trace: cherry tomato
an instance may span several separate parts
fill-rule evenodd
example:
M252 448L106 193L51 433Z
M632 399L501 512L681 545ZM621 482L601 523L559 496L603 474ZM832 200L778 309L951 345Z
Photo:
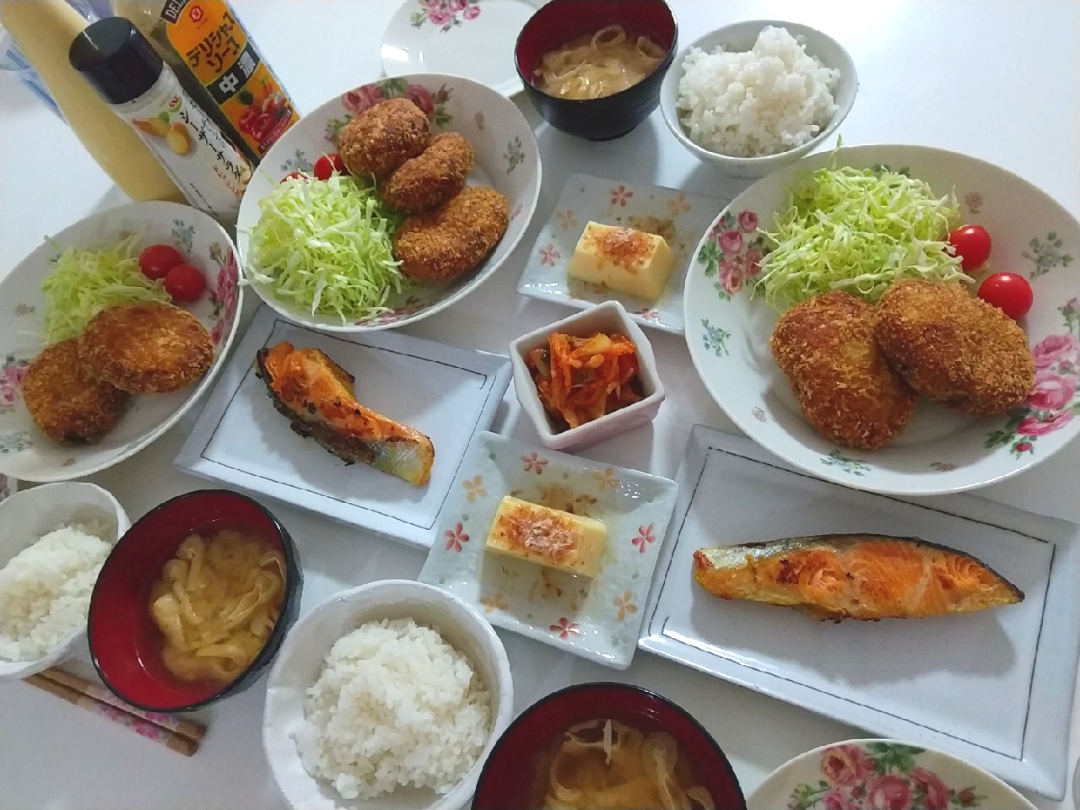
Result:
M205 279L201 271L189 264L180 264L170 269L164 280L166 291L176 300L186 302L195 302L202 296L206 286Z
M999 272L988 276L979 287L978 297L1001 310L1012 319L1018 320L1030 310L1033 302L1033 293L1030 283L1021 275L1005 272Z
M330 155L324 154L315 162L313 169L314 174L317 179L323 181L328 180L335 171L340 174L346 173L346 168L339 154L334 153Z
M177 249L169 245L157 244L146 247L140 254L139 259L140 269L145 276L152 280L159 280L164 278L170 269L184 262L184 257Z
M960 228L950 233L948 241L952 246L956 255L960 255L963 271L975 271L986 262L991 252L991 237L985 229L976 225L968 225Z
M285 182L285 181L293 178L306 180L309 177L304 173L299 171L295 171L286 175L280 182Z

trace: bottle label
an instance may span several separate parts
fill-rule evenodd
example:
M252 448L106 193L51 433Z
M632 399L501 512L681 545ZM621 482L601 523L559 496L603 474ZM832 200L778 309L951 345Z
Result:
M155 152L191 205L225 222L234 221L239 209L240 201L252 174L251 163L228 140L219 128L187 95L172 72L166 70L155 86L141 99L118 108L117 112L133 125L147 145Z
M299 119L291 101L266 64L227 4L221 0L168 0L161 13L168 41L189 67L248 145L261 158L286 129Z

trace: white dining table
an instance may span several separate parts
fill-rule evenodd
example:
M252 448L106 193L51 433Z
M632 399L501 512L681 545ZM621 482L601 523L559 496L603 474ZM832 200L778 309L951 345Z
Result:
M970 154L1003 167L1034 183L1080 217L1080 2L1062 0L671 0L683 44L719 26L745 19L782 19L806 23L831 34L848 48L858 67L860 86L854 108L840 130L845 143L924 144ZM264 758L261 737L265 676L249 690L197 714L210 729L199 752L189 759L19 681L0 685L0 810L166 808L272 810L283 807ZM420 337L501 353L513 337L565 316L568 309L520 297L514 290L525 259L568 174L579 172L729 198L748 186L698 162L674 142L659 113L617 142L589 143L552 130L521 96L516 101L534 124L543 159L543 190L529 232L496 276L455 307L403 330ZM804 750L866 733L642 652L624 673L611 670L509 632L499 631L513 667L516 710L521 711L543 695L574 682L622 680L658 691L692 712L724 748L747 796L769 772ZM49 235L94 212L126 201L64 125L10 75L0 75L0 277ZM398 0L233 0L237 13L303 113L349 88L381 76L380 41ZM654 331L650 334L668 397L651 429L640 429L581 451L585 457L674 477L695 422L737 433L699 381L682 338ZM269 504L297 542L305 571L302 612L344 587L387 578L417 578L425 558L422 552L280 503ZM208 484L176 469L172 462L192 422L189 418L135 457L89 479L114 493L133 520L165 499ZM1075 443L1036 468L979 492L985 498L1080 523L1080 443ZM520 413L511 388L498 419L503 431L535 442L532 426ZM1080 699L1073 704L1070 770L1080 751ZM1061 803L1029 795L1044 810L1073 807L1071 792ZM68 667L93 678L85 648Z

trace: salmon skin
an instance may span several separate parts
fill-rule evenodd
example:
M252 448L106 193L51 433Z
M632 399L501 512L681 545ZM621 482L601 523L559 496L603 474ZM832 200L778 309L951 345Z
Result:
M257 354L257 374L265 383L276 409L289 419L292 430L305 438L312 438L327 450L347 463L362 462L416 486L428 483L434 460L434 448L429 438L413 428L398 423L359 404L354 397L354 377L318 349L295 349L290 342L284 341L271 348L260 349Z
M857 534L835 534L801 537L698 550L694 554L694 577L698 584L714 596L795 608L821 620L911 618L975 611L1023 601L1024 593L976 558L959 551L913 538Z

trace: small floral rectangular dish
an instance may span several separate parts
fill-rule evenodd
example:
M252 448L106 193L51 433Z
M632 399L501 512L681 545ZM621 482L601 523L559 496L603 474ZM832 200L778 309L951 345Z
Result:
M617 669L628 668L638 642L645 600L678 492L677 484L669 479L535 448L523 442L484 431L475 435L440 518L439 531L420 576L420 582L435 585L482 609L491 623ZM485 541L501 500L506 495L604 522L608 537L597 575L591 580L540 567L522 560L485 553Z
M510 381L510 364L505 356L464 349L398 334L329 335L291 323L264 305L256 315L175 461L182 470L276 499L426 550L434 540L439 514L448 498L473 432L490 428ZM362 405L413 428L430 438L436 452L429 482L419 488L362 463L348 465L312 441L293 432L289 420L276 411L264 383L254 375L256 351L289 340L295 347L320 349L355 378L356 397Z
M517 291L523 295L552 301L581 309L609 300L619 300L638 324L676 334L684 334L682 290L693 250L719 212L727 205L728 201L667 188L621 182L578 173L568 176L551 218L541 230L518 283ZM675 255L675 267L660 298L652 302L615 293L597 286L568 278L567 269L577 243L588 221L612 226L633 228L662 236Z

